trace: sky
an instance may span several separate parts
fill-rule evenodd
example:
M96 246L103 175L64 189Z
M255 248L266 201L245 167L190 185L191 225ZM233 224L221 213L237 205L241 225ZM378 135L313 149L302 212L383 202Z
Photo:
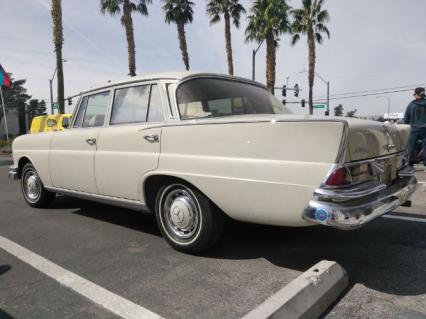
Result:
M330 110L342 103L345 112L357 108L357 115L382 115L387 112L389 96L391 104L391 112L403 112L413 97L413 91L384 94L379 99L375 96L339 99L337 94L389 88L413 88L417 86L426 86L426 47L425 0L325 0L325 6L331 17L328 27L332 37L317 48L317 72L330 83ZM65 85L65 95L70 96L105 83L127 77L127 46L124 29L118 16L111 17L100 13L98 0L62 0L63 6L64 45L63 49ZM32 98L50 100L48 79L52 77L55 66L55 57L52 39L52 21L50 13L50 0L1 0L0 19L2 23L0 30L0 64L17 79L27 79L26 87ZM154 0L148 8L149 16L133 14L135 35L137 75L184 69L178 43L176 26L165 24L161 0ZM194 22L186 26L186 31L191 70L223 73L227 72L223 21L211 26L205 11L207 3L203 0L194 0ZM304 38L292 48L289 35L285 34L280 37L279 48L277 52L276 86L281 86L288 81L291 87L297 82L302 90L300 97L295 99L289 91L287 101L297 101L308 96L307 75L301 71L308 69L308 55L306 42ZM232 39L235 75L251 78L252 50L257 47L256 43L246 43L244 33L247 22L246 14L242 19L240 29L232 28ZM265 84L265 55L266 45L262 45L256 57L256 80ZM325 98L326 85L317 77L314 90L315 100L319 102ZM298 104L287 104L294 113L307 113L309 108L303 108ZM249 14L252 1L240 0ZM301 7L301 0L289 0L289 6ZM315 114L322 115L324 110L316 110ZM277 89L276 96L281 99L281 92ZM56 98L56 86L53 94Z

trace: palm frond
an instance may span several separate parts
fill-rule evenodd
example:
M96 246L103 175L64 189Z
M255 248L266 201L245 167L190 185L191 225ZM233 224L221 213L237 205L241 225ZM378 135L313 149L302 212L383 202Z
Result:
M323 24L317 24L315 30L318 33L325 33L330 40L330 33L327 27Z
M297 34L293 34L291 41L291 45L294 46L300 39L300 34L296 33Z
M164 4L163 9L165 12L165 22L170 23L182 23L184 24L193 22L193 10L194 2L187 0L163 0Z
M315 33L315 37L316 41L320 44L322 44L323 40L322 35L319 33Z
M148 14L148 12L147 5L152 3L152 0L138 0L138 1L134 8L132 8L133 10L143 15L147 16Z
M120 13L121 11L121 5L123 1L121 0L101 0L100 3L100 10L102 14L108 13L113 16Z

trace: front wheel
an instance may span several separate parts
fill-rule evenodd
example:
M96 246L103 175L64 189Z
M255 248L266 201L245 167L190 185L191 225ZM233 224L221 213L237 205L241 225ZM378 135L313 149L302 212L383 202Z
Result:
M23 196L26 201L30 206L38 208L44 208L48 207L52 203L55 198L55 193L50 192L46 190L35 168L31 163L27 163L23 168L21 176L21 188Z
M224 216L222 212L214 206L208 198L196 189L181 183L176 183L162 186L157 194L155 210L157 222L163 236L171 246L180 251L194 254L204 252L213 246L221 236L224 223Z

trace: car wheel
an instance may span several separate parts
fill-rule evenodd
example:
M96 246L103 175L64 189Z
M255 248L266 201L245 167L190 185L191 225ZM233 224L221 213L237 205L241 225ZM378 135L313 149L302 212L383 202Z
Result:
M204 252L213 246L221 236L224 223L224 215L208 198L195 188L179 183L175 183L162 186L157 194L156 201L155 212L158 225L163 236L171 246L180 251L194 254Z
M22 171L21 178L21 188L24 198L29 205L33 207L40 208L44 208L49 206L53 201L55 197L55 193L46 190L36 170L32 164L28 162L24 167Z

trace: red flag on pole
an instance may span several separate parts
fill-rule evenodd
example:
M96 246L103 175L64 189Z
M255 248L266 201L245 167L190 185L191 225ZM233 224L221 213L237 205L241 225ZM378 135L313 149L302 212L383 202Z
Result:
M11 81L9 75L8 75L0 64L0 86L3 85L8 87L9 85L10 87Z

